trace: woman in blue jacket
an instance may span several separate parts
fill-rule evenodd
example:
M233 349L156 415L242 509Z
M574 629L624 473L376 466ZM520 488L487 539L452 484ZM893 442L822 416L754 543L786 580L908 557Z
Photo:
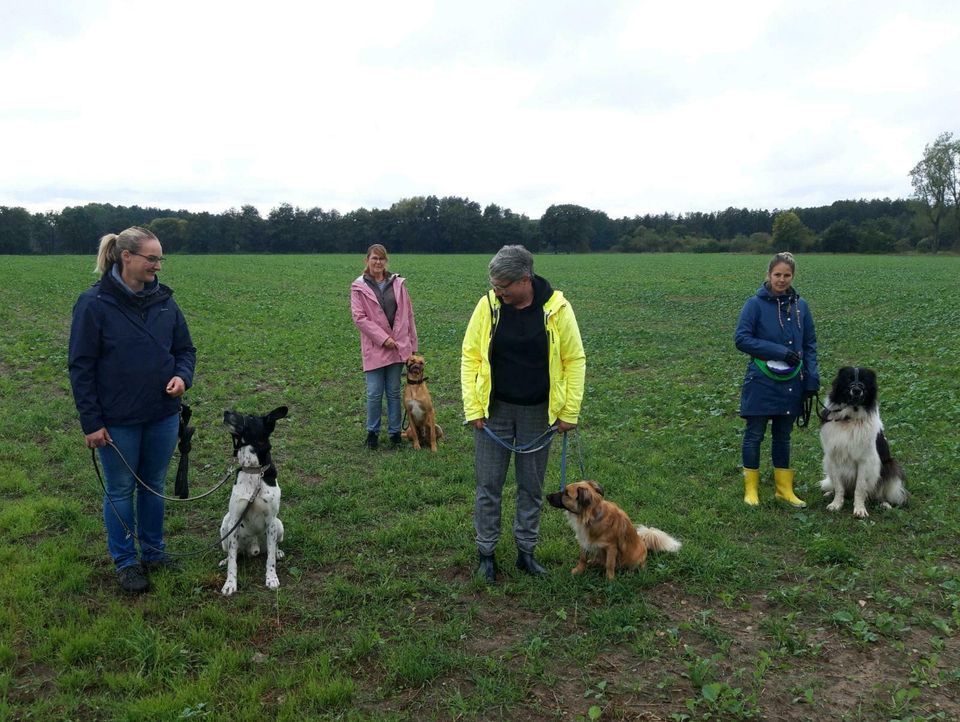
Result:
M115 445L140 479L157 493L163 494L167 469L178 438L180 398L192 384L196 354L184 316L173 299L173 291L158 281L157 274L163 260L161 242L148 230L133 226L118 234L106 234L100 241L96 270L102 277L89 289L82 293L74 306L69 349L69 370L73 393L87 447L98 449L106 488L103 511L109 551L113 559L122 590L138 594L149 589L147 571L170 565L163 538L164 499L139 485L111 444ZM131 534L135 533L140 542L140 560ZM133 501L136 488L136 515Z
M801 414L804 399L817 393L819 386L815 325L808 307L792 286L795 272L795 259L790 252L775 254L769 264L765 282L743 306L735 333L735 347L750 357L741 393L740 414L746 421L742 452L746 505L759 505L759 475L760 447L769 419L771 423L772 453L776 497L796 507L807 506L793 491L794 470L790 468L790 436L795 419Z

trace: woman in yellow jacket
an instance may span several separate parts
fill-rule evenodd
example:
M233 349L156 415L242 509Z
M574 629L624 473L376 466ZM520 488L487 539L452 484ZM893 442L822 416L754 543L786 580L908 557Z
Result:
M521 245L503 246L488 264L492 289L480 299L469 322L462 345L461 380L465 418L475 429L475 470L477 482L474 521L479 558L477 574L492 584L497 570L494 554L500 533L501 498L511 455L515 455L517 486L517 507L513 530L518 552L517 569L539 576L547 572L533 557L538 538L549 442L533 453L515 453L506 447L520 448L541 438L553 424L560 433L576 428L583 394L586 361L578 325L571 304L543 278L533 273L533 255Z

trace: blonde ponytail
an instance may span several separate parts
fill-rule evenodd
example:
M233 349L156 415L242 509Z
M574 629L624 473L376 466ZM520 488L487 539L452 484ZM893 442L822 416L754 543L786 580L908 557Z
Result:
M105 234L100 240L96 263L95 272L101 275L109 271L112 265L122 263L122 251L126 250L132 253L138 253L143 241L151 239L158 240L152 232L142 227L135 226L126 229L119 234Z
M101 237L94 272L101 275L107 271L114 263L119 261L119 252L117 248L117 243L118 235L110 233Z

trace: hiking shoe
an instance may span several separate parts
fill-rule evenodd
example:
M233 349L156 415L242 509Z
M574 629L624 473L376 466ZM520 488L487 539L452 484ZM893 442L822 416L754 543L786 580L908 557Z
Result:
M390 435L390 441L392 448L397 449L401 447L402 443L401 432L397 432Z
M181 570L180 564L174 559L166 555L161 558L149 560L145 560L141 563L147 572L166 571L176 572Z
M119 584L123 591L133 594L137 594L145 592L149 590L150 584L143 567L139 564L135 564L130 566L125 567L117 572Z
M366 447L371 450L376 450L378 447L378 433L373 431L369 431L365 443Z

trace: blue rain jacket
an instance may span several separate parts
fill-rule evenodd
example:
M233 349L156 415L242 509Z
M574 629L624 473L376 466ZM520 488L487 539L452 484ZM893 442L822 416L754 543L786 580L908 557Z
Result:
M741 392L740 417L758 416L799 415L802 409L802 402L805 392L819 390L820 383L818 366L815 325L807 304L792 287L784 296L775 297L765 284L743 305L734 336L736 348L749 356L746 372ZM766 361L782 361L791 349L802 355L803 365L800 374L789 381L778 381L765 376L752 360L756 358Z
M159 283L156 292L146 296L132 296L113 279L109 271L89 289L80 295L74 307L69 346L69 371L74 398L84 433L88 434L110 425L131 425L152 422L180 412L180 399L169 396L164 390L173 376L180 376L188 389L192 385L196 354L184 316L173 298L172 289Z

